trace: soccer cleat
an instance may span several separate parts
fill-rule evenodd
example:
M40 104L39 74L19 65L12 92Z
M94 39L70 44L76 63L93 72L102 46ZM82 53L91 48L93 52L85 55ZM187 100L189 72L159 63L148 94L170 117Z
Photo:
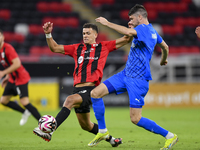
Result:
M178 137L175 133L174 136L174 137L166 140L164 147L159 150L168 150L172 148L178 141Z
M40 137L46 141L49 142L51 139L51 134L49 133L45 133L40 130L39 127L36 127L33 131L34 134Z
M22 126L23 125L27 122L28 118L31 114L27 109L24 111L24 112L20 121L20 125Z
M115 138L114 143L116 144L111 144L113 148L114 147L118 147L121 143L122 145L122 138Z
M109 138L109 132L108 131L105 133L98 133L95 137L88 145L88 146L92 146L91 147L96 145L102 140L106 140L104 139Z

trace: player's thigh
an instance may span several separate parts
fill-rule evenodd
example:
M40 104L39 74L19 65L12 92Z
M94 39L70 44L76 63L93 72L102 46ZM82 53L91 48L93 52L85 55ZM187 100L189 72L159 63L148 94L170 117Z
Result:
M12 96L13 95L5 95L7 96L2 96L0 100L1 103L5 105L8 104L8 103L10 100Z
M126 85L129 97L129 103L131 108L142 108L144 104L144 99L149 89L149 83L148 81L139 79L131 78L128 77L126 80Z
M78 94L74 94L69 96L68 96L65 101L63 105L64 106L68 108L69 106L71 108L76 107L80 107L80 106L82 102L83 101L81 96Z
M126 86L124 80L126 76L125 76L123 72L120 72L112 76L103 82L106 86L108 90L109 94L112 93L119 94L123 93L127 91L126 88Z
M91 97L96 98L100 98L108 94L109 94L109 92L107 86L103 83L100 84L100 85L95 88L91 91Z

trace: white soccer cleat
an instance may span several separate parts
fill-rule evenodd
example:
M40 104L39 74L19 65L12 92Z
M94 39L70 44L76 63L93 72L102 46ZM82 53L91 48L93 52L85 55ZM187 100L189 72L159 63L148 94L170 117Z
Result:
M20 121L20 125L22 126L27 122L28 118L31 114L27 109L24 111L24 112Z
M45 133L40 130L39 127L36 127L33 131L34 134L40 137L46 141L49 142L51 139L51 134L49 133Z

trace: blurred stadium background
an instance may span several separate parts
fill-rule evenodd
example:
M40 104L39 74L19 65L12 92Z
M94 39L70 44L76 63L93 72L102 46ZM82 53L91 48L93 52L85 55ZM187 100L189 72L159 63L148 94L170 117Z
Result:
M159 67L160 55L160 49L156 47L151 63L153 81L150 82L150 90L146 98L146 107L200 107L200 41L196 36L194 32L196 27L200 25L200 0L27 0L0 0L0 29L4 31L5 41L13 45L18 53L23 65L30 74L32 78L29 85L30 101L41 110L57 110L62 104L66 97L71 94L72 90L73 80L72 76L73 72L74 62L72 58L59 54L52 53L47 46L45 36L43 32L42 25L48 21L54 22L53 37L57 43L65 45L82 42L82 25L87 22L91 22L95 23L95 18L99 16L106 17L109 21L126 26L128 22L128 10L136 4L143 4L147 10L149 20L170 47L168 62L169 61L168 65L164 67ZM104 72L104 76L103 81L110 76L124 68L130 45L127 45L120 49L109 54ZM128 97L126 93L118 96L112 95L106 96L104 99L106 106L128 106ZM116 32L98 24L100 31L97 41L108 40L112 40L122 36ZM0 110L6 110L6 108L0 105ZM17 100L18 96L12 99ZM1 94L4 89L0 89Z

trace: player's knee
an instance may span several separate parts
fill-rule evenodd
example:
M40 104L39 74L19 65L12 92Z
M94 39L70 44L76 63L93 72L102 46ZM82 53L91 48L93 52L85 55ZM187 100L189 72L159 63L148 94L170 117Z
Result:
M74 103L74 98L72 96L68 96L65 101L63 105L63 106L69 108L67 107L71 107Z
M91 93L90 93L92 98L100 98L100 96L96 90L92 90Z
M8 102L10 102L6 100L1 97L0 102L2 105L7 105Z
M141 117L139 116L131 116L131 122L134 124L136 124L140 121Z

